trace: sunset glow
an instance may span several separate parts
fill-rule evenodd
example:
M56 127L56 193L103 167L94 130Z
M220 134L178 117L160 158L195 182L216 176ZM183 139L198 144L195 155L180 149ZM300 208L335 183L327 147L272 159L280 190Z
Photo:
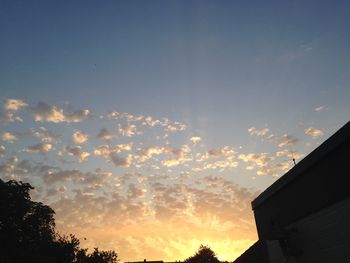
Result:
M250 202L267 187L299 161L350 119L350 47L348 2L309 3L257 1L248 5L243 1L222 2L210 1L69 1L50 3L43 1L5 1L0 4L0 104L0 179L7 180L14 179L31 183L35 188L31 193L34 200L50 205L55 211L56 226L61 233L74 233L85 247L116 250L122 261L151 260L176 261L189 257L203 244L213 249L221 260L232 261L258 239Z

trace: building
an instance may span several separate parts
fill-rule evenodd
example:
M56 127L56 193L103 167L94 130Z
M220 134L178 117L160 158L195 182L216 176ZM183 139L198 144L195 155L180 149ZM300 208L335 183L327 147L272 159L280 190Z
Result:
M350 135L350 122L349 122L269 187L252 202L252 208L254 213L259 240L239 257L233 263L289 263L324 262L341 263L350 262Z

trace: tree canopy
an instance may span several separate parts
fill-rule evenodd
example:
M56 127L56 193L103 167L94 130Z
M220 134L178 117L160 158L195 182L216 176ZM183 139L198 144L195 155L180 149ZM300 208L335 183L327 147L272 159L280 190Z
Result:
M196 254L188 258L183 262L187 263L220 263L214 251L212 250L207 246L201 245Z
M55 263L116 263L119 261L116 251L105 251L95 248L93 252L88 254L87 249L80 248L80 240L73 235L60 235L55 229L54 210L48 206L41 203L32 201L30 195L30 190L34 188L29 183L18 182L13 180L6 182L0 179L0 262L5 263L29 262L44 263L50 262Z

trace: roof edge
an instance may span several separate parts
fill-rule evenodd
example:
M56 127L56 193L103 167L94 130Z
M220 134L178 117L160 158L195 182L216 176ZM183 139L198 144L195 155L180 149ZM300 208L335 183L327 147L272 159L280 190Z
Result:
M284 187L291 182L300 176L306 170L313 166L325 156L340 146L341 144L350 139L350 121L349 121L318 147L309 154L287 172L270 186L251 202L252 208L254 210L262 204L269 198L275 194Z

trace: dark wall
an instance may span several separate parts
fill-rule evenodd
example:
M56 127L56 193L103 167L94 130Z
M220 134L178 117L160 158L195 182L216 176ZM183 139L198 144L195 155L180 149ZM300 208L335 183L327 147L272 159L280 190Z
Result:
M259 240L255 243L233 262L234 263L267 263L269 262L268 257L266 245L264 242Z
M297 263L304 263L314 262L321 263L338 263L350 262L350 198L343 199L344 200L324 209L289 226L290 229L294 229L293 233L288 241L289 245L300 251L299 255L297 257Z
M259 239L278 239L283 233L284 227L294 222L319 210L344 199L350 195L350 185L348 184L350 177L350 156L349 152L350 148L350 140L349 138L331 152L328 153L313 165L303 172L303 174L296 175L295 179L271 196L258 206L254 208L255 217Z

